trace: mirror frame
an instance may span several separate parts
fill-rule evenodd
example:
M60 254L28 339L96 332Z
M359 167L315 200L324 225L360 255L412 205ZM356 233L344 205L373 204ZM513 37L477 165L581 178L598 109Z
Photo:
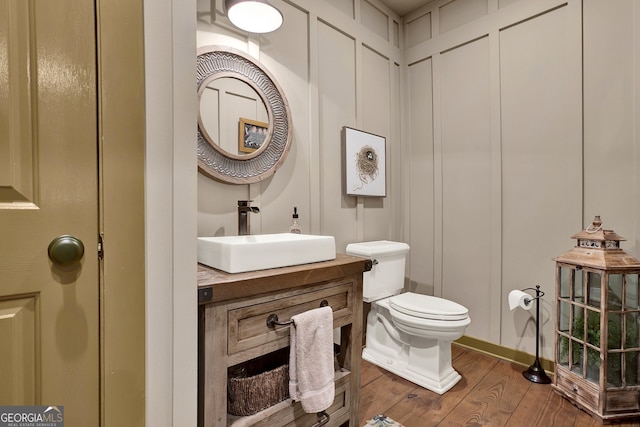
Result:
M290 148L292 136L292 122L287 99L273 76L257 61L241 51L228 47L212 45L199 48L197 54L197 81L198 101L209 83L216 79L224 77L232 77L247 83L260 95L267 110L269 126L269 131L261 148L250 155L240 156L227 152L219 147L204 129L198 107L197 148L199 170L206 175L221 182L236 184L248 184L261 181L273 175L285 160Z

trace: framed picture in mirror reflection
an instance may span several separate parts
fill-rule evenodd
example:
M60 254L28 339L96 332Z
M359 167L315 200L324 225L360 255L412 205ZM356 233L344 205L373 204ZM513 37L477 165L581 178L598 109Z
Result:
M268 123L258 121L245 118L239 118L239 138L238 142L239 146L239 152L244 153L251 153L259 149L266 139L268 132Z

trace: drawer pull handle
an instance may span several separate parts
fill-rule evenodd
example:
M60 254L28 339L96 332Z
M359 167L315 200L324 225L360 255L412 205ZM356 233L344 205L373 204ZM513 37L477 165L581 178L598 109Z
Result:
M330 420L330 415L325 411L324 411L317 413L317 415L318 418L324 417L324 419L320 420L312 426L310 427L320 427L326 425Z
M279 322L278 316L276 314L272 314L267 317L266 323L269 328L275 328L275 326L285 326L290 325L294 322L291 320L283 322ZM320 304L320 307L324 307L329 305L327 300L322 300Z

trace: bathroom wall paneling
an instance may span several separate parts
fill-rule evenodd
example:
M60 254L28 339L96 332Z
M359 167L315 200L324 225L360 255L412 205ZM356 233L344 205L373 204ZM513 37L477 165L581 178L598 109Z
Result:
M410 145L411 188L409 225L405 225L406 241L411 245L410 280L412 289L457 301L469 308L472 321L466 336L533 354L535 350L535 327L529 312L509 312L505 297L511 289L540 285L550 295L554 293L553 257L572 243L567 239L581 226L582 213L581 46L581 3L573 2L520 0L509 5L495 1L474 1L435 1L404 18L407 47L404 52L407 65L409 130L402 143ZM550 301L543 301L543 336L553 336L553 307ZM545 339L541 355L553 360L553 341Z
M144 316L145 340L141 356L145 361L145 387L142 391L145 401L145 420L126 419L126 424L131 426L146 425L194 426L197 420L197 331L194 325L197 321L197 308L194 303L197 297L195 240L198 217L196 210L197 200L197 170L195 121L197 116L195 83L196 30L195 26L196 4L177 0L144 0L144 50L144 62L141 66L144 72L144 86L138 89L137 96L145 96L143 109L146 122L144 133L144 181L141 185L144 192L144 229L128 234L144 233L143 261L131 269L122 269L116 274L134 277L144 274L145 304L135 308ZM134 389L128 375L113 377L124 389ZM117 243L112 248L130 261L136 257L127 256L132 248L121 251ZM125 139L112 146L114 159L125 154L118 150ZM106 425L123 425L121 411ZM123 79L124 70L121 66L113 80L115 84ZM127 57L115 53L107 57L127 62ZM114 309L121 318L126 307L121 305ZM125 21L121 20L110 27L120 30ZM115 138L130 128L123 127L114 132ZM123 48L115 43L113 53ZM126 19L135 19L132 13ZM131 39L127 39L128 45L133 45ZM111 299L111 295L105 294L105 299ZM118 2L107 2L111 6ZM104 346L111 346L108 340Z
M399 87L397 78L399 71L398 66L391 61L365 45L362 49L362 106L373 106L363 118L362 128L374 134L386 136L386 143L385 162L389 171L400 170L393 166L393 162L399 155L400 139L393 129L393 123L400 118L393 114L399 104L394 98L394 93L389 88L394 87ZM398 211L394 212L392 208L400 204L394 201L399 197L398 187L395 191L391 188L396 182L395 178L387 174L387 196L383 198L375 197L363 197L363 221L364 227L361 240L371 241L388 239L392 235L399 235L392 230L395 222L391 219L401 213ZM371 227L366 224L379 224L384 226Z
M224 6L221 0L211 2L200 0L198 4L197 46L213 44L229 46L249 53L266 66L279 82L289 102L293 119L293 143L287 159L273 177L256 184L235 186L220 183L198 174L198 235L233 235L237 233L236 200L250 198L262 211L251 216L251 233L272 233L288 231L293 205L298 207L303 233L335 235L338 251L343 251L348 243L370 239L400 239L402 205L400 191L402 187L399 171L401 131L400 123L401 83L400 19L376 0L345 2L299 0L293 2L273 1L285 16L284 25L276 32L260 35L246 34L231 26L224 15ZM387 141L387 186L394 185L396 190L384 198L358 198L344 195L342 184L342 148L341 131L343 126L349 126L384 136ZM390 164L394 160L397 168L391 169Z
M341 131L343 126L356 127L357 100L356 95L356 43L354 39L323 22L318 22L318 68L319 110L320 174L319 178L321 191L320 208L320 229L325 230L334 230L337 246L341 247L357 239L357 208L356 198L344 196L342 190L342 154Z
M533 354L536 345L532 313L509 311L505 301L510 289L540 285L548 295L553 295L553 258L575 244L569 237L600 213L608 225L627 238L624 249L637 255L640 202L628 192L640 185L638 138L640 126L638 111L639 90L640 36L636 30L640 22L640 8L635 0L605 3L595 0L573 1L551 1L501 0L488 2L487 14L470 19L452 18L465 23L444 32L440 20L443 5L452 10L467 3L457 0L454 4L440 0L404 17L406 42L408 131L403 142L410 154L411 174L411 184L406 239L412 246L410 278L413 288L448 297L469 306L473 322L467 334L486 341ZM554 358L550 340L556 311L547 298L542 303L543 340L542 357ZM456 162L490 136L490 157L476 156L471 170ZM456 94L456 69L450 60L457 54L466 62L467 73L457 81L461 86ZM470 283L463 283L479 261L488 262L491 268L482 267ZM473 186L482 194L490 182L489 194L479 204ZM434 142L424 137L424 126L431 126ZM468 182L469 188L451 186L457 180ZM479 117L489 120L489 135ZM479 77L487 70L481 66L488 60L488 76ZM472 300L471 296L482 293L488 297ZM483 106L473 115L474 105ZM486 42L489 49L477 48Z
M294 123L293 130L293 143L287 159L274 175L265 181L250 185L231 185L219 183L198 173L198 235L237 235L237 200L246 199L254 200L252 204L261 208L261 213L250 215L250 229L253 234L288 231L294 205L298 208L303 229L308 233L310 215L308 162L310 158L309 145L301 142L308 141L308 121L297 119L308 115L310 103L308 79L309 69L307 49L308 41L307 14L284 2L280 10L286 15L286 28L299 35L291 38L289 32L278 31L260 36L240 34L229 25L224 25L225 17L221 15L211 18L207 2L198 22L198 46L214 44L228 46L247 52L263 64L275 77L282 88L289 103ZM217 9L221 11L224 6L220 3Z
M441 70L441 142L436 149L442 164L442 225L441 229L442 247L441 259L442 271L442 296L468 307L474 307L474 318L490 319L492 307L491 300L491 282L492 252L485 247L492 244L492 177L491 100L489 53L489 37L484 37L440 54ZM467 331L468 335L488 338L485 322L472 322ZM464 268L458 268L462 261Z
M389 70L399 63L399 76L390 79L390 98L401 102L389 124L400 139L388 142L400 146L401 171L395 157L388 171L394 193L400 184L399 207L389 207L394 233L387 237L411 243L413 253L407 269L411 289L430 294L448 294L448 272L442 270L444 249L470 242L443 242L451 232L433 235L442 225L444 200L452 193L435 193L434 182L447 183L450 154L434 158L434 137L441 138L433 123L441 114L442 53L488 36L491 119L491 216L480 220L481 227L490 227L491 242L482 242L483 251L491 253L490 318L474 317L474 312L485 312L472 304L472 322L485 324L483 337L492 343L533 353L534 343L531 313L509 312L504 295L512 288L529 286L529 272L552 264L551 258L572 247L571 235L601 213L606 225L627 238L623 248L637 257L640 225L640 114L640 31L640 7L637 0L487 0L487 13L442 33L438 17L446 1L434 1L401 19L389 13L389 41L360 22L362 0L271 0L286 14L283 30L269 36L250 36L234 29L225 21L222 0L197 0L197 23L192 5L174 0L145 0L145 8L146 164L146 301L147 348L146 365L147 422L173 420L173 425L194 425L195 407L192 397L196 376L193 360L196 344L193 334L177 333L194 318L196 307L188 301L195 290L192 229L198 227L198 234L234 234L237 229L235 207L238 198L268 199L253 225L259 231L283 231L289 224L291 204L308 202L309 212L300 211L304 231L333 234L320 217L339 213L321 210L325 197L342 200L338 188L326 192L319 162L321 139L318 51L319 23L327 24L355 40L355 56L363 44L389 60ZM530 20L555 18L555 9L564 9L570 30L571 55L581 55L582 63L572 60L571 85L581 81L582 145L569 167L583 164L584 175L577 189L563 182L580 215L568 225L550 224L554 218L567 218L559 207L547 218L541 214L528 224L507 211L513 241L519 230L527 230L521 238L530 237L537 226L536 238L550 238L546 251L536 246L526 272L504 264L502 256L518 250L503 244L502 205L503 168L501 105L501 32ZM294 149L282 168L289 168L287 180L276 175L270 182L248 186L220 185L193 173L194 163L193 93L189 91L195 70L191 60L197 24L198 44L213 42L241 49L264 61L284 59L295 61L295 72L275 75L294 104ZM353 212L346 216L357 234L375 228L388 230L389 224L368 224L370 207L362 199L353 206L338 208ZM356 80L356 93L343 95L357 106L356 126L377 106L365 104ZM543 321L548 329L555 310L543 302ZM513 190L511 206L529 199ZM197 219L193 213L195 183L199 187ZM276 41L267 57L260 57L272 41L282 38L288 42ZM543 358L553 359L548 345L543 348ZM518 283L507 282L502 275L518 278ZM379 10L387 11L374 0L368 1ZM436 247L442 253L434 265ZM461 259L458 267L465 270L465 260ZM471 208L464 221L473 219ZM544 212L554 210L545 204ZM548 340L547 328L542 338Z
M432 58L427 58L408 67L407 85L411 88L407 94L409 105L407 131L406 137L410 139L405 160L408 165L409 199L406 206L409 213L405 230L407 238L412 235L417 237L406 241L411 248L408 258L408 273L410 280L410 289L415 292L433 295L434 267L434 182L435 176L434 163L433 102L432 67L433 63Z
M638 127L640 122L638 108L638 91L629 90L634 86L638 89L638 51L640 47L638 32L638 17L640 6L635 0L623 0L612 5L590 0L584 2L583 11L585 31L584 38L584 154L585 173L584 178L585 196L584 223L589 224L595 215L600 215L608 228L612 228L629 241L623 243L625 250L634 250L638 255L638 215L629 214L637 211L638 199L624 194L620 190L634 186L638 195ZM635 171L636 180L631 174ZM636 155L629 155L635 151Z
M467 306L471 313L470 337L533 354L535 350L533 313L509 311L505 298L511 289L540 285L549 295L553 294L553 258L573 245L570 236L597 215L628 240L624 249L637 254L640 202L629 189L640 187L638 137L640 129L637 107L640 103L640 37L634 29L640 25L640 8L637 1L539 0L434 1L401 19L375 0L273 1L285 14L285 25L274 33L258 36L237 31L225 20L222 1L198 1L198 44L222 44L246 51L265 64L277 78L290 102L294 123L293 147L282 168L266 182L240 186L222 184L198 175L198 235L229 235L237 233L236 201L252 197L262 213L252 216L252 232L280 232L288 230L292 207L298 205L303 232L335 235L338 252L354 241L385 239L405 241L412 247L407 264L407 287L413 291L449 298ZM347 198L342 192L341 127L352 126L387 138L387 198ZM549 300L543 300L543 358L553 359L551 335L555 310Z
M568 230L581 228L582 192L581 80L575 77L580 71L579 9L575 3L551 11L503 30L500 34L501 54L502 158L503 205L502 216L503 268L502 272L503 302L511 289L539 286L550 296L543 301L543 313L553 313L554 271L551 259L573 245L569 238L574 233ZM503 317L502 340L531 353L535 352L535 341L527 338L535 336L535 326L529 323L530 313L519 310ZM554 322L543 320L542 334L549 339L542 340L542 353L553 360L553 342Z

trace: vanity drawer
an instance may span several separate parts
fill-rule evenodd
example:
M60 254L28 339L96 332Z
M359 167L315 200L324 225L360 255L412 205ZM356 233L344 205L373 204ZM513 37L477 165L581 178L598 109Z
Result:
M250 353L246 357L254 357L289 345L289 326L282 326L268 327L267 318L272 314L277 314L279 322L285 322L290 320L292 316L320 307L322 301L326 300L333 311L334 329L352 322L353 308L352 296L354 283L350 281L335 284L330 286L301 290L283 297L278 296L273 299L265 299L261 302L229 309L228 314L228 343L227 354L231 355L246 351Z

